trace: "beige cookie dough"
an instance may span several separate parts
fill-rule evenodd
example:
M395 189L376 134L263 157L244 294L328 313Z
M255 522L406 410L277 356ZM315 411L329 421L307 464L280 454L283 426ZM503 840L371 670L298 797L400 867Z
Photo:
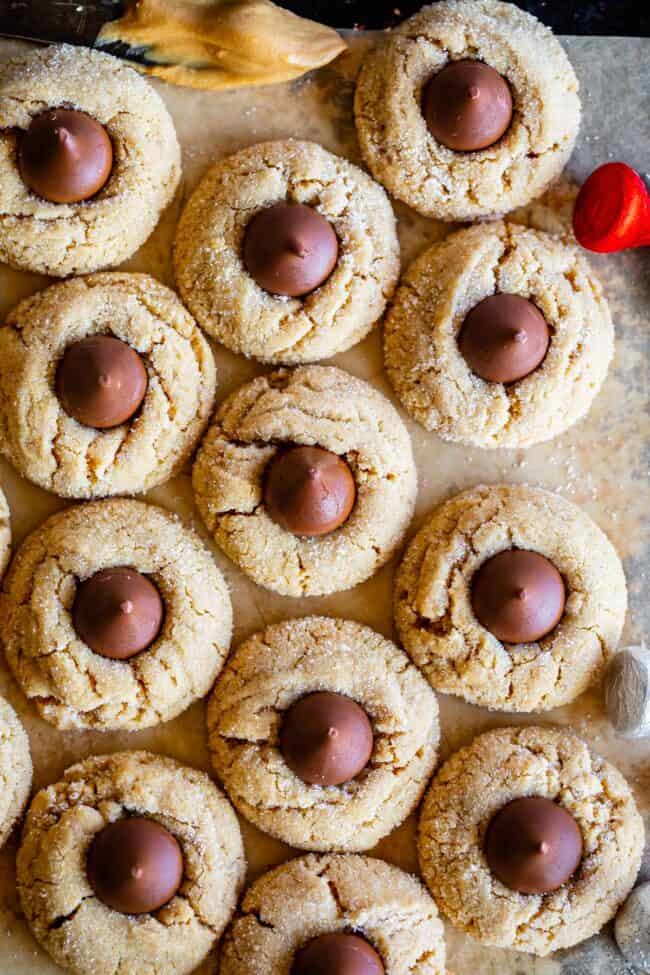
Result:
M90 498L143 492L169 479L187 462L207 425L214 401L216 378L214 359L209 344L174 293L149 275L108 272L58 283L22 301L10 314L0 330L0 450L24 476L46 490L69 498ZM100 430L84 426L66 413L56 394L56 370L68 345L94 334L109 334L127 343L141 355L148 374L148 387L144 402L133 419L113 429Z
M380 860L355 855L323 856L308 855L291 861L265 874L247 890L238 913L223 940L219 975L287 975L296 952L314 937L333 932L356 933L370 942L382 959L387 975L445 975L445 950L442 925L435 905L418 880L397 868Z
M434 692L400 649L369 628L355 622L321 617L309 617L269 626L240 645L230 659L213 692L207 713L209 744L214 769L239 812L264 831L299 849L357 851L369 849L400 824L416 806L435 766L439 735L438 708ZM298 700L316 691L334 691L360 703L373 724L374 748L368 767L355 779L341 786L320 787L305 783L287 767L278 743L283 714Z
M573 945L593 935L612 918L634 884L643 852L644 827L629 787L620 772L588 749L587 745L565 729L546 727L519 727L487 732L453 755L438 772L425 799L419 829L419 857L424 878L439 907L452 923L485 945L509 948L542 956ZM508 802L529 795L555 800L575 818L583 835L584 855L578 871L560 890L544 895L523 895L504 886L490 871L483 850L486 831L492 817Z
M22 544L6 577L0 599L0 634L9 666L26 696L32 700L41 716L59 728L135 730L169 720L208 693L225 660L232 632L232 610L226 583L201 539L175 516L161 508L134 500L120 499L72 507L51 517ZM163 627L151 647L127 660L112 660L93 651L77 636L71 616L78 584L102 569L119 566L134 568L152 580L162 596L165 612Z
M4 844L27 803L31 787L33 770L28 737L17 715L8 702L0 697L0 847Z
M233 351L271 363L295 364L328 358L349 348L365 337L382 315L397 282L400 265L395 216L384 190L356 166L311 142L290 140L258 144L217 162L207 173L188 203L179 224L175 244L175 273L183 300L205 330ZM330 221L339 239L340 257L331 277L319 288L303 298L288 298L267 293L248 273L241 254L247 225L259 211L282 201L310 205Z
M417 488L417 474L408 432L391 403L370 385L335 367L308 366L290 370L282 369L244 384L222 403L200 449L193 470L193 485L198 509L217 544L256 583L283 595L308 596L344 591L367 579L392 557L406 533L413 512ZM298 537L281 528L267 513L263 499L263 477L268 464L285 443L317 445L343 457L350 466L356 482L357 500L349 518L338 530L319 538Z
M4 493L0 487L0 580L9 562L11 547L11 533L10 510Z
M581 112L577 77L561 45L548 28L515 5L491 0L445 0L425 8L387 35L366 57L358 80L355 102L356 125L362 153L372 173L390 192L422 214L444 220L470 220L506 212L534 200L560 175L572 152L579 127ZM497 144L476 152L455 152L440 143L430 134L420 106L426 82L450 62L468 58L483 61L502 75L510 85L514 107L511 126Z
M92 757L68 769L62 780L38 793L29 809L17 862L18 889L24 914L37 940L57 964L77 975L189 975L215 946L235 907L246 869L239 823L228 801L206 775L169 759L144 752L122 752L110 756ZM152 818L172 833L181 846L185 867L183 881L177 896L155 913L136 916L122 914L109 908L95 896L86 875L85 858L93 837L107 825L131 814Z
M89 272L120 263L132 255L152 233L163 210L174 196L181 174L180 151L172 120L161 98L143 77L115 57L86 49L64 45L32 50L0 66L0 260L14 267L58 277ZM56 204L38 197L23 182L17 163L18 142L33 118L47 110L64 107L87 113L105 126L113 144L114 164L110 179L93 199L75 204Z
M493 709L515 712L544 711L570 703L601 675L619 640L626 613L626 583L621 563L612 544L586 513L558 495L528 486L483 485L456 495L435 510L410 544L396 575L394 610L397 630L402 644L435 689ZM471 606L471 581L476 571L489 558L510 547L535 551L551 560L563 577L567 594L565 613L557 627L537 643L515 645L503 644L477 621Z
M614 331L609 308L601 286L577 247L545 233L499 222L463 229L427 250L406 272L385 323L384 350L387 373L400 402L415 420L444 439L484 448L527 447L559 435L587 413L606 376L613 355ZM458 337L466 315L482 300L498 292L518 295L533 302L545 317L551 334L549 348L543 363L528 376L513 384L488 382L474 374L459 350Z

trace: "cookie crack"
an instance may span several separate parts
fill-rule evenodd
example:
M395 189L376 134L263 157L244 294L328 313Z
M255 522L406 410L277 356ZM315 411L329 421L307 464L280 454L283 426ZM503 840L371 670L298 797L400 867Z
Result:
M260 927L273 932L277 931L276 925L264 919L260 909L256 910L250 910L242 913L241 917L252 918Z
M66 914L57 917L47 925L47 931L53 931L58 930L75 919L77 914L85 902L94 898L94 894L83 896L81 899L72 911Z

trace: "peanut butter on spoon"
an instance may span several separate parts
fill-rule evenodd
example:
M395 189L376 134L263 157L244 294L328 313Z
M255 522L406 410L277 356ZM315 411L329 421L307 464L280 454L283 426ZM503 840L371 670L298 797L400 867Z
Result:
M129 0L125 16L102 27L97 42L98 47L120 42L145 57L146 64L137 66L149 74L174 84L195 88L216 90L242 86L267 84L291 80L330 62L346 49L346 44L334 29L300 17L266 0Z

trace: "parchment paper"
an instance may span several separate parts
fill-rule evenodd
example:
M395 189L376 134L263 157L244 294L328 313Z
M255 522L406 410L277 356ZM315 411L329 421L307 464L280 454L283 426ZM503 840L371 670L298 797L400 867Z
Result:
M650 249L593 260L605 283L617 329L616 361L588 418L559 439L533 449L489 452L446 444L409 421L420 477L419 499L412 534L435 504L462 488L481 482L527 482L556 490L583 506L612 538L624 560L631 602L624 641L650 636L650 606L645 594L650 559L648 461L650 434L647 393L650 379ZM212 159L258 141L292 136L316 140L329 149L359 161L351 110L354 78L361 49L369 38L353 37L353 54L297 83L215 95L159 85L159 89L175 119L184 154L184 185L151 239L126 267L150 272L171 285L170 242L182 202ZM569 171L578 181L607 159L623 159L645 174L650 170L650 93L646 72L650 57L650 39L564 38L566 47L580 77L585 111L580 140ZM143 747L172 756L188 764L208 770L202 704L195 705L175 721L141 733L60 733L39 719L0 663L0 691L16 706L29 732L35 766L35 788L55 781L67 765L90 754ZM232 588L237 641L271 621L318 612L357 619L391 636L391 564L368 582L348 592L326 598L294 600L273 595L253 585L215 549L214 553ZM457 975L631 975L607 931L579 948L544 961L510 952L483 949L447 925L448 967ZM604 717L597 688L569 707L548 714L543 720L570 725L627 775L650 826L650 741L631 743L615 739ZM14 884L15 839L0 853L0 975L52 975L60 971L36 945L19 913ZM25 482L0 460L0 481L11 506L14 545L64 503ZM487 727L538 720L525 716L511 718L441 696L443 758ZM391 394L382 369L380 338L378 332L333 362ZM454 228L422 219L398 204L404 263ZM566 227L575 190L565 181L546 200L519 216L546 230ZM251 879L294 852L242 822ZM414 816L372 852L411 871L417 871ZM193 504L187 474L151 493L150 499L174 510L202 532ZM21 298L47 284L46 279L0 267L0 317ZM216 347L220 398L262 368ZM0 60L15 54L23 45L0 42ZM201 967L201 974L215 972L214 960Z

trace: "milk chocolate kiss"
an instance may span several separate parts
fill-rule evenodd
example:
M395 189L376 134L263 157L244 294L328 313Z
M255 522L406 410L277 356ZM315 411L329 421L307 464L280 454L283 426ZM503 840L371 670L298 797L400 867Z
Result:
M135 570L125 567L117 567L99 571L79 585L72 612L74 629L85 644L98 654L113 659L127 659L144 650L154 642L161 628L164 613L162 600L157 589L150 580Z
M363 938L357 935L341 932L318 936L304 946L296 955L291 970L291 975L385 975L385 969L380 957L374 948Z
M504 135L511 122L513 111L512 95L508 83L497 71L480 61L464 59L450 63L431 78L424 89L422 110L430 132L438 142L453 150L467 152L481 150L494 144Z
M131 817L118 820L108 825L96 835L89 848L86 865L89 882L97 897L107 906L120 913L137 915L155 911L169 902L179 890L184 872L183 856L179 844L173 835L156 821L142 817Z
M472 579L471 590L472 607L479 622L502 642L512 644L534 642L541 639L556 627L565 611L566 591L562 577L551 561L534 551L511 549L501 552L484 562Z
M95 335L78 341L67 348L57 370L56 383L57 395L64 410L81 424L97 429L111 429L131 419L140 407L146 394L148 383L147 371L141 358L127 343L108 335Z
M291 297L304 296L319 287L328 279L337 263L339 250L337 237L329 221L316 210L306 205L281 202L261 211L249 222L244 239L244 261L249 273L263 289L273 294Z
M264 488L264 500L269 516L287 531L300 536L322 536L335 530L346 521L354 505L356 497L355 480L347 463L337 455L320 447L294 446L279 452L271 461L266 472Z
M465 319L458 338L460 352L472 371L488 382L511 383L518 381L536 370L544 360L549 346L550 336L545 318L533 303L517 295L500 293L483 300L471 310Z
M113 166L113 150L111 141L104 127L92 117L82 112L60 108L46 111L34 118L20 139L18 150L18 164L23 181L38 196L51 202L65 204L82 202L92 197L101 190L108 180Z
M317 692L305 696L289 708L284 717L280 737L280 748L287 764L304 782L325 786L340 785L356 777L367 765L372 753L374 741L371 724L365 712L356 702L341 694L330 692Z
M565 884L577 870L582 859L583 843L581 831L574 818L563 808L549 799L537 797L515 799L497 812L489 824L485 842L485 855L492 872L506 887L524 894L542 894L552 892Z

